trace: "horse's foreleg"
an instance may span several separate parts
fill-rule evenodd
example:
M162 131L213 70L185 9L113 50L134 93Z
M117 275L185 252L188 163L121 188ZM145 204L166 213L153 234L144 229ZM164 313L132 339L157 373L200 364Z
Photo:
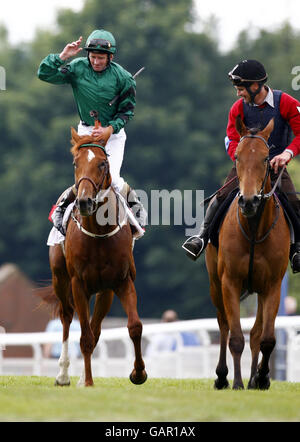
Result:
M235 287L233 283L224 275L222 279L222 289L224 306L229 327L230 332L229 347L233 358L234 366L234 372L233 389L243 389L244 387L241 374L241 357L244 347L244 338L241 327L240 320L240 299L241 287Z
M91 322L91 326L92 332L94 336L94 349L98 342L100 336L101 330L101 325L102 321L109 311L113 300L114 293L110 289L102 292L97 293L94 307L94 310ZM85 385L85 367L82 373L78 382L78 386Z
M129 334L134 346L135 353L135 357L134 368L130 375L130 380L135 384L141 384L145 382L147 378L147 374L145 370L145 365L142 356L141 347L142 325L137 310L137 297L135 288L132 280L130 276L129 276L118 289L116 292L128 317L128 328Z
M263 321L262 312L262 305L261 298L258 294L258 304L256 318L254 325L250 332L250 346L252 355L251 372L249 381L248 385L248 389L256 388L256 384L255 377L257 372L257 368L260 349L260 339L262 331L262 319Z
M101 324L103 320L108 313L111 307L113 300L114 295L113 291L109 290L104 290L106 291L101 292L96 295L95 305L94 306L94 310L91 322L91 327L94 337L94 344L96 348L96 346L100 336L101 330Z
M94 336L90 326L89 319L89 303L82 285L76 277L72 277L72 289L75 306L77 312L81 327L81 331L80 346L81 350L84 360L84 386L92 386L93 382L91 366L91 357L95 345L94 342ZM79 386L82 383L79 381Z
M262 360L258 367L257 374L255 377L256 388L261 389L267 389L270 387L269 370L269 362L271 354L276 344L275 331L275 319L278 311L280 300L281 281L274 287L270 288L269 292L265 294L262 300L263 306L263 327L260 342L260 350L262 353Z

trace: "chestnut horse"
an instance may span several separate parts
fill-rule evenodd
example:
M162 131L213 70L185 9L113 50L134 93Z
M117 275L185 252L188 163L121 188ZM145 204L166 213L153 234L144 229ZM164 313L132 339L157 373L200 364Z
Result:
M93 385L91 365L91 356L100 336L102 320L109 311L113 300L114 292L118 296L128 317L128 328L130 337L134 344L135 356L134 368L130 375L130 380L135 384L145 383L147 376L141 350L142 324L137 313L137 297L134 283L136 272L132 249L133 240L130 226L118 201L117 195L111 186L111 178L105 148L95 143L95 138L87 136L82 137L72 128L72 152L75 171L75 181L78 192L73 212L67 228L64 249L58 244L50 247L50 263L52 274L52 282L63 327L63 338L62 353L59 361L60 371L56 379L56 385L69 385L70 381L68 373L68 340L70 324L75 310L78 316L81 327L80 347L84 360L84 372L78 384ZM115 215L110 217L114 222L101 222L99 214L105 203L106 207L102 214L110 212ZM92 294L96 294L94 309L91 322L89 316L89 301Z
M227 340L230 332L229 348L233 358L234 366L233 389L243 389L240 361L244 346L244 339L240 322L240 297L246 287L250 293L257 293L257 311L255 323L250 334L250 344L252 356L251 372L248 388L268 389L270 385L269 374L269 360L276 343L274 325L280 302L281 284L288 265L290 242L290 232L283 211L271 186L269 171L269 152L267 141L274 127L274 121L270 121L265 129L261 131L247 130L239 115L236 122L236 127L241 137L236 153L236 167L240 191L228 210L219 232L219 247L218 252L212 244L208 245L206 253L206 263L210 281L210 292L213 303L217 309L217 316L220 332L220 353L216 373L215 389L228 388L226 358ZM260 351L263 359L258 363Z

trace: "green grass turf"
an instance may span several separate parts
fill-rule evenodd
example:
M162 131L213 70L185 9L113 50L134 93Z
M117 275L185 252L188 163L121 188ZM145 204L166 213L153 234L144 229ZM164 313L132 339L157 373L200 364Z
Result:
M300 383L293 383L272 381L270 391L256 391L250 390L234 391L230 389L219 391L213 390L213 379L187 379L183 380L173 379L150 379L143 385L133 385L127 378L94 378L95 387L79 388L76 385L78 378L71 378L71 387L54 387L54 378L30 376L0 376L0 421L84 421L117 422L217 422L300 421Z

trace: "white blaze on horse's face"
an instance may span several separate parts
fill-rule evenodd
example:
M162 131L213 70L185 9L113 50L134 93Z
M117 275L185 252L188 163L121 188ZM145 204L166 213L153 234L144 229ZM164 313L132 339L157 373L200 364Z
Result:
M95 155L93 151L89 149L88 150L88 162L91 162L95 157Z

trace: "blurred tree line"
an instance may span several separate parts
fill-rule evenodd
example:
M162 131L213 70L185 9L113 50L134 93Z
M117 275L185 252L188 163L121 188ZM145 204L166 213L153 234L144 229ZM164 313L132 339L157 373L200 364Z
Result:
M137 80L137 102L135 119L125 127L128 135L122 174L132 187L146 191L149 196L152 189L167 190L204 189L206 197L220 187L232 164L224 149L224 141L228 110L236 98L235 93L226 75L240 59L255 58L264 62L269 74L269 84L299 98L299 93L291 90L291 68L299 64L300 35L287 24L272 32L262 30L254 39L246 30L240 34L234 49L227 53L220 52L214 21L204 24L195 15L192 0L113 0L86 0L82 11L76 12L66 9L59 12L55 31L38 30L32 42L10 45L5 27L0 27L0 65L6 69L6 91L1 91L0 100L1 161L0 166L1 232L0 239L0 263L15 262L29 277L38 282L51 279L46 242L51 225L47 219L49 211L62 191L73 183L73 170L70 152L70 126L77 127L78 118L70 87L49 85L39 80L36 73L41 60L50 53L59 53L65 45L82 35L85 40L92 30L102 28L109 30L115 35L117 42L117 56L114 60L133 73L145 65L145 70ZM137 273L136 285L139 297L139 312L142 317L159 317L166 308L173 308L185 319L214 316L215 312L210 300L207 275L203 256L195 264L188 259L181 248L187 226L169 225L147 226L146 234L135 246ZM299 276L292 276L293 295L299 293ZM111 314L122 314L119 302L114 302ZM300 169L295 160L292 167L295 177Z

